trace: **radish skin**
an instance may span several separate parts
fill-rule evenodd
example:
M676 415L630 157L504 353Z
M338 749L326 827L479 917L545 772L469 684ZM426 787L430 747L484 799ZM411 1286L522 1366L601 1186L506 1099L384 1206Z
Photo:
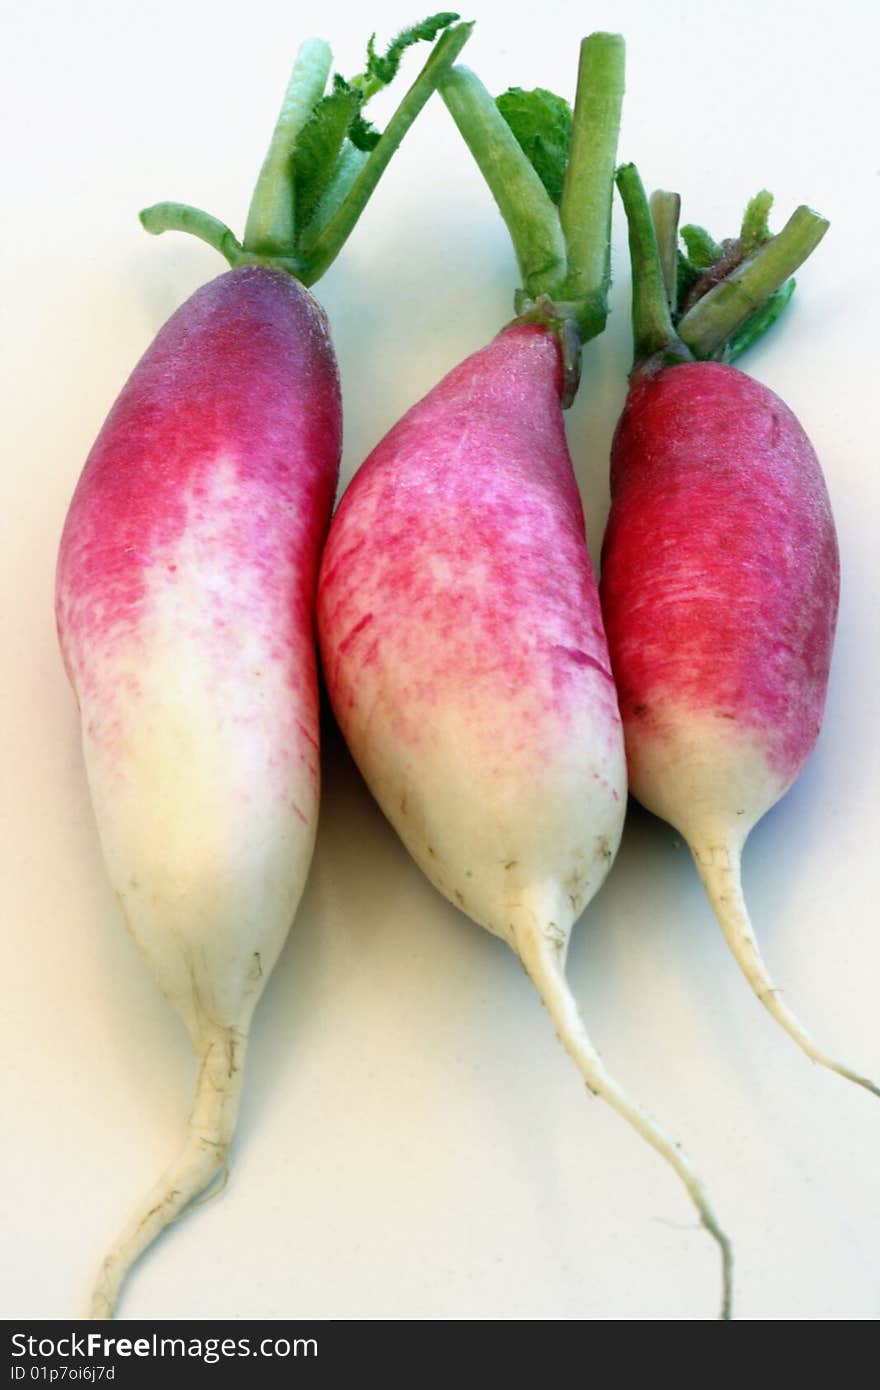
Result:
M448 27L458 16L443 12L399 33L382 56L369 40L366 71L349 84L336 73L331 96L323 96L333 56L323 39L307 39L299 51L250 206L243 244L216 216L186 204L165 201L142 211L141 223L152 234L182 230L213 245L233 267L178 309L134 371L89 456L65 524L57 573L57 620L63 656L80 707L85 761L106 865L126 920L156 979L187 1025L200 1065L185 1147L107 1255L93 1296L93 1317L111 1317L124 1277L139 1254L223 1169L235 1129L250 1018L284 941L304 886L314 844L319 798L319 715L313 610L317 563L336 489L341 442L339 377L325 314L307 290L338 255L399 144L470 35L472 24ZM352 167L354 124L370 97L393 81L406 48L444 32L383 131L370 131L371 149Z
M318 627L328 691L344 735L378 801L420 866L449 899L512 946L534 914L523 897L544 886L560 896L544 926L564 934L598 888L618 847L625 808L625 770L619 716L559 404L561 372L557 342L541 328L510 329L451 373L390 432L358 472L336 512L322 562L318 602Z
M308 292L282 272L253 266L228 272L196 292L172 317L132 373L89 456L64 527L57 573L57 620L63 654L80 709L85 764L107 871L135 940L189 1033L201 1067L185 1147L106 1258L94 1298L93 1316L110 1317L125 1274L142 1250L224 1167L235 1124L250 1017L287 934L303 889L314 843L319 798L318 699L312 616L316 569L336 486L341 440L341 410L337 369L324 313Z
M319 639L328 692L345 739L372 792L414 859L444 896L513 949L525 966L589 1089L605 1098L678 1172L723 1255L725 1288L723 1316L730 1316L730 1247L685 1154L607 1073L584 1028L563 971L572 927L605 878L619 845L626 803L626 778L621 726L579 498L565 439L561 402L565 380L558 338L541 325L511 327L453 371L390 432L356 474L333 519L321 566L317 604Z
M376 799L427 877L452 903L511 947L524 965L589 1089L607 1100L677 1171L722 1256L722 1319L731 1316L732 1251L685 1153L609 1076L587 1033L564 974L571 927L604 881L620 841L626 801L625 761L617 699L562 414L578 389L581 344L604 330L610 274L611 197L624 78L624 45L619 35L595 33L582 40L568 153L558 138L566 106L546 91L507 93L531 133L534 152L551 153L550 164L533 163L501 108L470 69L454 68L442 79L441 95L490 188L510 233L522 279L515 322L446 376L382 441L356 475L333 519L319 577L318 631L328 692L345 739Z
M817 741L825 700L839 596L839 553L827 490L812 445L791 411L773 392L729 364L693 361L660 369L650 364L635 373L612 447L612 505L602 556L602 605L624 727L631 791L645 807L674 826L686 840L731 950L759 999L810 1058L879 1095L876 1085L821 1051L779 995L760 953L741 891L741 853L749 832L794 782Z

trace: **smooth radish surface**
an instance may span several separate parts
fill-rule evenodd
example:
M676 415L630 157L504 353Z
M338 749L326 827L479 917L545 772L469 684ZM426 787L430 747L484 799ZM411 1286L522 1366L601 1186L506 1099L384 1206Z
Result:
M591 1044L564 975L571 928L604 880L619 845L627 799L621 726L579 499L565 439L561 402L563 372L559 340L542 326L511 327L452 371L382 441L349 485L333 521L322 561L318 598L318 627L328 691L343 734L372 792L419 866L446 898L509 945L522 961L589 1088L609 1101L676 1169L725 1255L725 1313L729 1311L729 1251L706 1197L684 1154L620 1088Z
M626 739L630 788L646 808L675 826L686 839L727 940L759 999L813 1059L876 1092L876 1087L818 1049L773 984L757 944L742 895L740 857L748 833L794 782L815 745L824 708L839 596L839 557L827 490L815 452L793 413L771 390L728 364L697 362L636 372L613 443L611 477L612 508L603 548L602 602Z
M337 369L324 313L308 292L282 272L256 267L229 271L199 290L174 314L134 370L91 451L68 514L57 568L57 618L64 658L80 707L85 763L107 871L131 930L161 987L183 1018L202 1066L185 1147L107 1257L95 1296L94 1315L108 1316L128 1267L146 1245L224 1167L237 1111L250 1017L286 935L304 885L315 836L319 795L318 706L312 615L317 560L335 490L341 441L341 412Z

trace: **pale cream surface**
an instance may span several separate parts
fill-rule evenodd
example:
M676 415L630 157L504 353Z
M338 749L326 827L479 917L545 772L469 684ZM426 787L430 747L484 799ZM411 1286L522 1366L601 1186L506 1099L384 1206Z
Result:
M729 719L686 709L676 712L672 706L665 709L662 722L642 728L637 719L629 721L626 731L631 791L646 809L675 827L696 849L707 850L716 845L741 847L752 828L787 790L766 758L764 741L752 731L737 729Z
M388 709L380 693L364 729L352 720L348 733L351 749L375 797L420 867L440 891L462 911L515 948L520 921L530 921L531 903L542 897L554 903L541 925L565 936L606 877L620 841L626 805L626 771L620 732L592 710L570 711L554 725L551 711L544 711L540 732L544 756L538 765L528 744L518 749L500 724L496 740L486 738L485 721L468 707L425 708L422 735L402 743L397 733L394 707ZM504 708L513 727L521 713L512 697Z
M89 672L82 709L83 749L107 869L129 925L163 988L195 1035L204 1021L234 1023L251 1010L284 940L304 885L313 847L318 807L317 750L302 734L312 720L308 664L294 685L286 644L295 617L266 604L264 576L244 559L230 564L226 516L248 502L232 467L220 460L210 488L187 502L189 520L160 563L145 571L148 586L130 634L117 634L88 654ZM287 589L283 574L276 576L279 592Z

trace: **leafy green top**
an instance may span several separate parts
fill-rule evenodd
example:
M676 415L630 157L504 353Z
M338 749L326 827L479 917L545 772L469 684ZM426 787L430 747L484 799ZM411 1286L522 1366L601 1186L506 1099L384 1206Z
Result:
M572 111L569 102L540 87L528 92L515 86L495 99L497 107L554 203L558 206L561 200L571 141L572 123Z
M657 191L648 203L635 165L623 165L616 176L627 214L633 270L633 321L637 364L660 355L663 361L706 360L733 362L768 330L787 306L796 285L791 273L807 258L827 230L828 221L806 207L798 208L778 235L771 234L768 219L774 198L763 189L748 203L738 236L717 243L704 228L690 224L678 229L679 195ZM678 247L679 235L686 249Z
M197 209L175 203L160 203L140 214L147 231L184 230L208 241L234 265L256 263L276 265L310 285L325 271L345 242L391 157L416 116L461 51L473 25L456 23L459 15L443 11L400 32L382 53L377 51L375 33L368 39L365 71L350 79L334 74L330 91L326 91L332 58L323 40L307 40L300 49L268 152L253 195L242 243L225 225ZM432 42L441 35L417 79L402 100L383 134L367 121L362 111L368 101L396 78L405 52L418 41Z
M363 108L371 97L395 80L406 49L421 41L433 42L438 33L460 18L456 13L442 12L398 33L381 56L375 49L375 33L368 40L365 72L351 79L334 73L332 90L318 101L298 135L292 155L295 203L301 239L315 214L323 196L347 162L353 167L358 164L351 151L369 154L378 144L382 133L364 117Z
M396 78L403 55L408 48L421 41L433 42L439 32L459 20L459 15L451 12L441 12L403 30L391 41L384 55L377 54L375 47L375 32L370 38L367 45L367 64L365 72L352 80L350 85L361 92L365 101Z
M514 300L520 318L541 322L557 331L574 372L579 345L604 329L610 280L610 232L614 169L624 77L624 42L618 34L593 33L581 42L575 107L543 87L529 91L514 86L494 101L474 73L456 66L441 82L440 92L494 196L511 236L523 280Z

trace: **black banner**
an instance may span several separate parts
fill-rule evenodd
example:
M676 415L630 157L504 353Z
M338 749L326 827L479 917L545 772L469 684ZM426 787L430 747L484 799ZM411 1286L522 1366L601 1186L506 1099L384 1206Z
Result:
M310 1378L318 1364L345 1364L351 1354L344 1349L351 1339L347 1328L357 1325L328 1322L245 1321L232 1323L163 1321L152 1323L119 1321L115 1322L9 1321L5 1324L6 1370L0 1370L0 1386L93 1387L106 1385L108 1389L159 1385L164 1374L191 1386L228 1384L231 1376L256 1386L289 1385L302 1374Z
M462 1376L490 1357L494 1379L506 1371L522 1374L548 1364L541 1324L509 1322L349 1321L95 1321L7 1321L5 1327L6 1368L0 1368L0 1390L5 1386L106 1387L110 1390L161 1386L164 1376L193 1387L239 1384L258 1387L317 1383L318 1367L349 1373L359 1381L371 1373L383 1377L394 1371ZM578 1355L583 1335L581 1323L569 1322L571 1354ZM560 1327L553 1327L554 1356L560 1351Z

